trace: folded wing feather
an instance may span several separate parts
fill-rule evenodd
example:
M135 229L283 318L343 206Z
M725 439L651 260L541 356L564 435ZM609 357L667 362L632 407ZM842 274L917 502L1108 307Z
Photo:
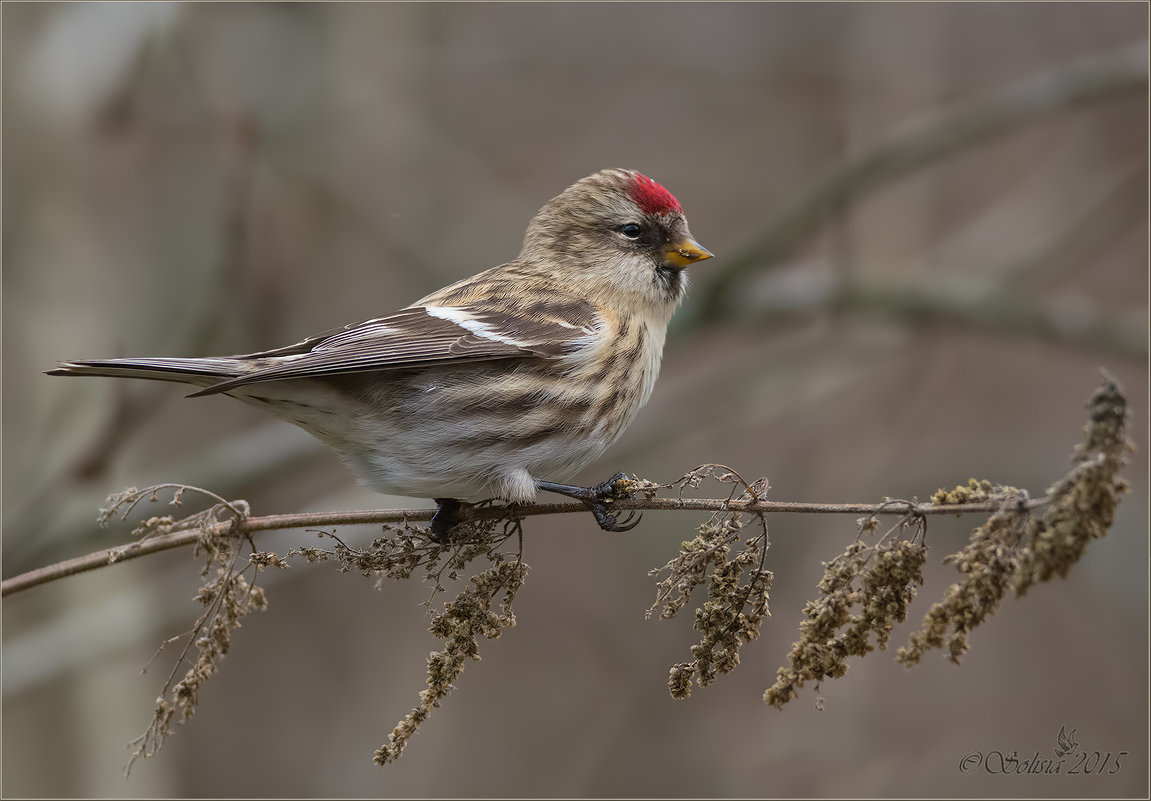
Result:
M263 361L267 366L198 391L197 396L214 394L258 382L410 367L431 363L445 363L535 356L554 359L587 346L598 321L592 304L570 303L553 304L550 315L546 309L533 309L529 315L511 305L487 305L482 309L459 306L414 306L388 316L318 335L287 347L233 358Z

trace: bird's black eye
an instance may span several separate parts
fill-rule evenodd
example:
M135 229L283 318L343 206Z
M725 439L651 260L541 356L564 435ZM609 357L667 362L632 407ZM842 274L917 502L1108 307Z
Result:
M619 230L626 237L632 239L638 239L642 230L638 224L630 223L622 226Z

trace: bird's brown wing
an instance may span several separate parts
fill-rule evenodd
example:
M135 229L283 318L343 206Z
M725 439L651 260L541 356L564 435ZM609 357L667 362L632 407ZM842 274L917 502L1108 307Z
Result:
M472 305L426 305L409 307L394 314L321 334L287 347L232 358L261 362L260 368L201 390L196 396L220 393L245 385L260 382L471 361L531 357L557 358L589 345L598 325L598 316L593 305L582 300L552 296L551 301L521 308L507 299Z

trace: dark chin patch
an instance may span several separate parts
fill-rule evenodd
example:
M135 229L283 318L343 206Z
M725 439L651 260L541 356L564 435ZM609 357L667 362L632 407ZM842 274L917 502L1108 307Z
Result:
M660 264L654 271L654 282L661 292L672 300L678 300L683 292L684 278L680 269Z

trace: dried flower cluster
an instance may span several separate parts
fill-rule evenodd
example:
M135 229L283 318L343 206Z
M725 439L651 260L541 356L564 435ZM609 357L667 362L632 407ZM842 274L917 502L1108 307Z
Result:
M239 568L241 554L246 542L232 531L249 513L244 501L227 502L210 492L183 485L159 485L139 490L132 488L109 498L110 506L101 510L101 523L124 506L124 516L142 500L157 501L159 489L175 489L172 505L179 507L183 493L190 490L207 495L218 502L208 509L177 521L169 516L154 516L145 521L132 532L141 539L179 529L198 528L201 534L195 548L195 555L206 557L200 576L215 576L199 589L194 599L206 608L188 634L188 639L157 700L152 720L142 736L133 741L136 748L126 768L128 773L137 758L147 758L159 751L176 722L185 722L194 716L203 684L217 672L219 660L229 651L233 634L250 612L266 610L267 602L263 589L252 585L243 574L249 567ZM261 564L287 566L272 553L248 562L255 571ZM180 666L190 661L191 665L180 679L176 678ZM194 661L190 656L193 646L197 651Z
M420 703L392 730L387 742L375 751L374 760L379 766L398 760L412 735L449 693L468 660L479 661L478 637L499 638L502 629L516 626L512 603L530 568L522 560L522 527L511 506L505 517L468 520L454 525L450 542L440 543L429 537L427 527L404 523L383 525L389 536L379 537L366 549L350 548L333 535L337 545L331 551L308 547L291 550L288 556L301 556L310 561L335 561L342 572L357 572L368 577L406 580L419 570L432 589L425 605L429 607L437 594L445 591L444 582L456 582L473 559L489 566L469 579L465 588L433 617L428 631L444 642L444 650L430 653L427 665L427 688L419 693ZM515 554L502 553L500 549L514 535L520 547ZM492 606L501 595L498 612Z
M995 485L986 479L982 480L971 478L966 485L958 485L952 490L938 489L931 497L931 503L936 506L955 505L970 503L977 503L1021 496L1026 497L1026 493L1014 487L1002 485Z
M701 525L696 538L682 542L679 554L661 568L651 571L652 575L667 573L657 586L657 598L647 614L660 607L660 619L671 619L688 603L694 590L706 582L707 599L695 611L694 629L700 632L700 641L690 648L695 659L673 665L669 672L668 689L673 698L682 699L690 694L694 678L702 687L712 683L719 673L727 674L738 665L740 646L757 638L762 621L769 616L769 592L773 574L764 567L768 544L766 522L762 514L753 515L760 524L760 533L743 541L740 535L744 525L741 512L715 514ZM693 471L672 485L680 489L697 486L706 478L734 485L727 500L760 500L769 488L765 479L749 484L733 470L717 465L706 465ZM731 557L732 548L742 541L742 547Z
M520 522L514 515L514 507L506 507L507 514L503 517L481 518L460 522L453 527L451 541L442 544L429 537L427 526L405 522L398 524L382 523L386 535L375 539L367 549L350 548L332 534L326 534L337 542L332 551L311 547L294 548L287 553L288 557L302 556L310 562L335 561L341 572L356 572L366 577L382 579L406 580L422 568L424 581L432 586L426 605L430 608L434 596L445 591L444 582L456 582L470 563L477 559L496 565L507 559L500 549L513 536L522 537Z
M1128 487L1119 474L1132 447L1126 438L1126 403L1115 382L1106 376L1089 402L1090 418L1084 430L1084 441L1075 447L1073 470L1048 490L1049 502L1041 520L1033 516L1026 505L1026 495L1012 488L996 488L992 497L1001 501L1000 509L973 531L968 545L943 561L954 564L964 579L949 586L941 601L933 605L924 618L923 626L898 653L897 661L907 665L917 664L928 649L945 648L951 661L956 664L968 647L967 634L995 611L1009 589L1021 597L1031 585L1066 575L1071 566L1082 557L1090 540L1105 536L1112 524L1119 499Z
M809 681L819 682L826 678L838 678L846 673L848 656L863 656L876 648L885 649L895 624L906 619L908 607L923 579L922 570L927 550L923 543L924 521L920 515L908 515L871 546L864 539L875 531L875 517L859 520L860 536L840 556L824 564L825 572L818 586L820 597L806 604L798 642L794 643L789 655L790 665L778 669L776 682L764 694L764 701L778 708L797 696L799 688ZM895 532L912 526L916 529L911 538L887 539Z
M997 610L1017 568L1018 549L1033 521L1025 507L1009 501L984 523L974 529L967 545L958 552L945 557L944 563L952 563L965 578L947 589L942 600L934 604L925 616L921 630L911 634L907 645L898 649L896 661L910 666L919 662L926 651L944 646L952 663L958 664L958 658L968 649L967 634Z
M1126 439L1127 403L1115 382L1107 376L1089 402L1089 421L1084 427L1084 441L1076 446L1072 458L1075 465L1071 472L1048 490L1051 500L1040 523L1031 529L1031 538L1021 555L1013 589L1021 597L1032 584L1044 582L1055 576L1064 577L1072 565L1081 558L1091 540L1104 537L1111 528L1120 498L1130 489L1120 474L1135 446Z
M515 618L511 608L515 595L524 582L528 568L521 560L499 561L472 578L466 588L452 601L445 603L443 611L433 618L429 631L445 644L444 650L431 653L428 660L427 688L420 692L420 703L394 728L386 743L376 750L373 761L382 766L399 758L412 735L454 687L453 682L462 672L468 659L479 662L478 637L498 638L503 628L515 627ZM493 602L502 593L498 612L492 609Z

